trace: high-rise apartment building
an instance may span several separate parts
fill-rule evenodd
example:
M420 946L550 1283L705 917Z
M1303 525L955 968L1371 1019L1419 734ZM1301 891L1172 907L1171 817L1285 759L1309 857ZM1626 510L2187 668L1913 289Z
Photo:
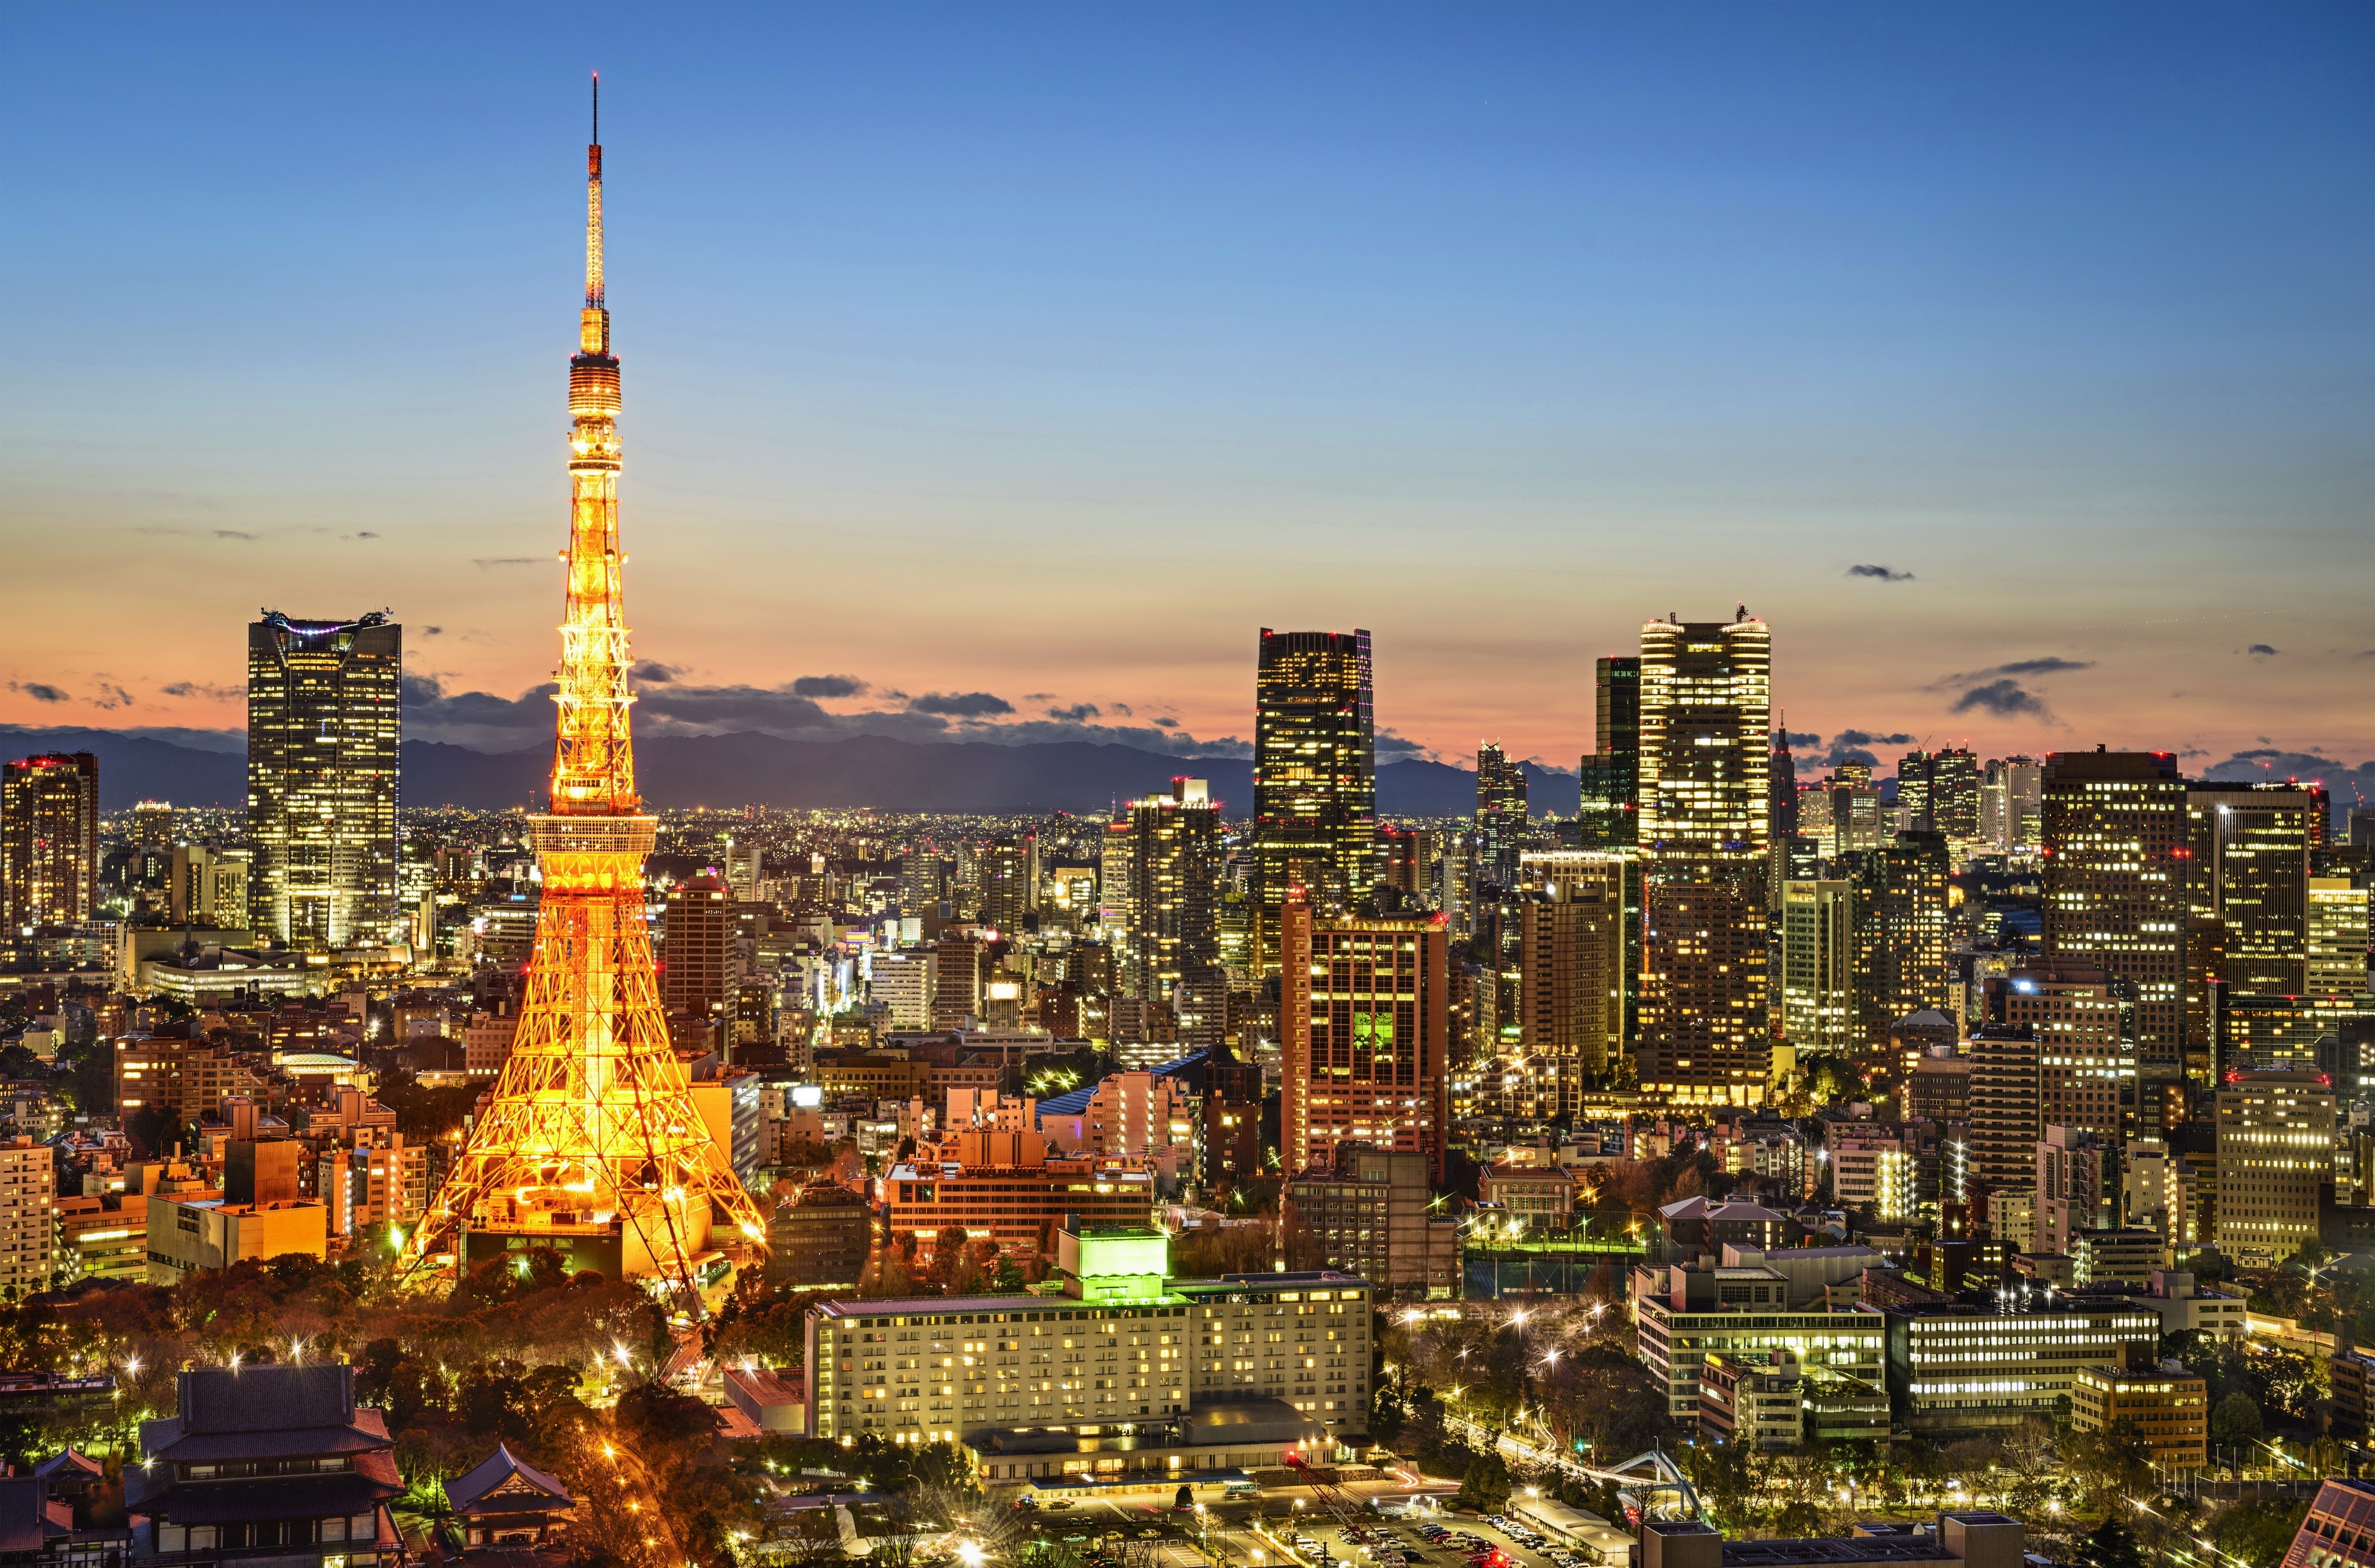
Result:
M1583 848L1629 848L1637 843L1639 799L1640 707L1641 660L1637 656L1605 656L1596 660L1595 749L1581 758L1579 820Z
M735 961L735 902L731 889L716 874L703 873L679 882L668 897L659 961L661 1001L670 1018L714 1023L727 1014L738 977Z
M1800 1053L1847 1054L1865 1042L1856 1024L1853 989L1855 938L1852 888L1846 879L1803 879L1785 882L1779 913L1781 943L1781 1040Z
M1688 1102L1752 1103L1761 1099L1768 1070L1769 1025L1766 952L1769 890L1770 632L1743 608L1732 622L1648 621L1641 630L1639 795L1643 893L1639 1034L1642 1086Z
M2045 953L2051 961L2093 967L2134 985L2139 1079L2157 1083L2186 1067L2208 1077L2207 1044L2185 1041L2181 979L2185 911L2184 832L2186 790L2170 755L2098 750L2050 754L2041 782Z
M2308 884L2308 955L2306 966L2307 989L2310 994L2357 996L2368 991L2368 956L2369 941L2369 890L2346 877L2311 878Z
M1979 1185L1991 1191L2027 1188L2033 1176L2034 1147L2041 1134L2039 1076L2040 1045L2033 1031L2024 1026L1988 1024L1970 1031L1963 1045L1972 1063L1969 1088L1970 1124L1968 1165ZM1977 1205L1979 1196L1967 1192L1965 1199Z
M2227 1257L2246 1267L2276 1267L2320 1236L2320 1184L2332 1181L2336 1103L2331 1088L2320 1074L2290 1071L2241 1071L2228 1074L2216 1091L2216 1246Z
M1440 1182L1447 1150L1448 1056L1448 936L1443 916L1317 919L1310 903L1293 898L1281 907L1282 1156L1287 1172L1335 1165L1337 1145L1354 1140L1379 1149L1424 1152Z
M0 1286L19 1297L52 1288L52 1275L63 1267L56 1249L54 1152L47 1143L26 1137L0 1144Z
M1498 742L1481 742L1477 753L1477 793L1474 815L1476 882L1507 889L1516 883L1518 859L1528 822L1527 781L1520 766L1507 756Z
M1294 887L1322 914L1342 914L1368 894L1376 879L1376 773L1370 632L1290 632L1261 629L1257 679L1254 832L1257 929L1254 952L1258 976L1273 973L1278 961L1280 912Z
M1223 859L1219 813L1202 779L1175 779L1171 795L1142 797L1130 806L1129 920L1124 994L1170 1003L1183 981L1212 976L1220 968L1219 914Z
M260 938L308 951L401 942L408 928L398 905L396 845L402 669L400 628L378 611L349 621L301 621L271 611L248 629L248 828L253 857L250 883L252 925Z
M1950 854L1945 838L1932 831L1908 831L1885 844L1851 856L1855 935L1854 985L1858 1029L1864 1045L1885 1046L1891 1024L1922 1009L1955 1012L1947 961L1946 890Z
M2237 995L2293 996L2307 990L2310 860L2312 824L2323 808L2307 788L2193 781L2186 786L2183 862L2186 915L2184 980L2186 1028L2190 1047L2197 1050L2215 1036L2219 997Z
M80 925L92 918L98 896L98 764L91 752L42 754L0 765L0 906L11 932L43 925Z
M1583 1087L1602 1083L1624 1060L1626 984L1624 935L1629 856L1608 851L1554 851L1524 854L1520 870L1520 1044L1539 1115L1572 1114L1580 1108Z

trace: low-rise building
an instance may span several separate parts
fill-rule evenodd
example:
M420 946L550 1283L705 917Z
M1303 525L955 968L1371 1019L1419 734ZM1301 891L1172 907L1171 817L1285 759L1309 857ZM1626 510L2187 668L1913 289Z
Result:
M1169 1279L1169 1237L1149 1228L1083 1229L1058 1233L1064 1295L831 1301L811 1309L807 1325L808 1426L817 1438L845 1442L866 1435L903 1443L963 1442L996 1480L1018 1480L1156 1468L1157 1473L1201 1470L1203 1455L1265 1445L1271 1465L1283 1445L1346 1438L1365 1432L1373 1290L1362 1279L1335 1272L1230 1275L1212 1281ZM1264 1435L1277 1417L1294 1430L1277 1443Z
M1960 1562L1971 1568L2023 1568L2026 1555L2026 1527L2015 1518L1991 1511L1940 1514L1936 1527L1883 1522L1858 1524L1847 1538L1800 1539L1756 1539L1729 1543L1712 1527L1693 1520L1644 1519L1637 1558L1638 1568L1864 1568L1870 1565Z
M2173 1468L2197 1468L2207 1464L2207 1403L2205 1380L2169 1362L2148 1371L2131 1371L2114 1367L2086 1367L2074 1375L2072 1391L2072 1425L2079 1432L2105 1431L2123 1421L2131 1422L2150 1449L2152 1464Z
M148 1198L148 1279L150 1284L174 1285L195 1270L220 1268L243 1259L266 1260L291 1254L325 1259L328 1213L325 1205L313 1199L278 1200L254 1204L230 1204L218 1197L190 1199L160 1196Z
M61 1267L56 1236L54 1154L48 1145L27 1138L18 1138L0 1144L0 1286L23 1294L48 1289Z
M376 1568L402 1561L402 1542L385 1504L403 1490L384 1415L355 1404L351 1368L341 1363L198 1369L180 1373L176 1414L140 1425L141 1464L125 1466L125 1506L134 1525L134 1561L148 1564L233 1561L261 1568L321 1568L325 1558L343 1558L348 1568Z
M1067 1216L1078 1216L1085 1224L1140 1225L1150 1223L1155 1202L1154 1175L1141 1158L1115 1156L1058 1157L1040 1133L963 1130L919 1152L913 1161L893 1166L883 1180L888 1241L916 1237L918 1261L928 1261L939 1233L950 1226L963 1229L974 1239L994 1239L1002 1252L1023 1259L1051 1251L1051 1236Z
M2068 1297L2039 1299L1976 1292L1955 1302L1905 1303L1874 1315L1886 1322L1887 1385L1900 1422L1920 1434L2015 1425L2030 1414L2050 1418L2059 1400L2073 1393L2074 1377L2086 1367L2120 1367L2156 1354L2161 1325L2157 1314L2121 1303L2097 1303Z
M464 1540L466 1555L484 1551L523 1551L553 1547L568 1530L580 1503L558 1479L520 1460L501 1444L492 1455L466 1473L444 1482L443 1491Z
M1748 1354L1719 1352L1709 1353L1700 1365L1698 1422L1701 1432L1719 1443L1745 1443L1766 1448L1797 1447L1803 1436L1802 1381L1790 1353Z
M1707 1355L1793 1352L1802 1367L1819 1368L1880 1387L1885 1385L1887 1337L1883 1316L1867 1311L1790 1310L1777 1304L1722 1303L1707 1298L1645 1295L1635 1298L1635 1317L1639 1358L1666 1390L1668 1414L1677 1421L1696 1421L1699 1403L1699 1370Z
M2375 1361L2353 1349L2334 1355L2329 1361L2331 1393L2329 1407L2329 1434L2341 1443L2364 1447L2370 1442L2370 1416L2375 1416Z
M863 1196L839 1185L812 1185L793 1196L775 1197L768 1219L768 1254L765 1267L768 1281L808 1289L857 1289L873 1245L874 1210Z
M2121 1281L2143 1284L2165 1268L2168 1259L2168 1244L2157 1232L2145 1229L2118 1229L2114 1230L2081 1230L2074 1234L2070 1250L2074 1262L2074 1283L2082 1286L2097 1282Z
M1479 1197L1482 1202L1498 1204L1509 1220L1522 1230L1566 1230L1571 1225L1577 1183L1574 1170L1560 1166L1531 1166L1497 1163L1484 1167L1479 1177Z
M85 1279L147 1280L147 1200L114 1195L60 1197L56 1199L58 1270L69 1283Z
M2369 1568L2375 1563L2375 1480L2332 1478L2323 1480L2283 1559L2281 1568Z

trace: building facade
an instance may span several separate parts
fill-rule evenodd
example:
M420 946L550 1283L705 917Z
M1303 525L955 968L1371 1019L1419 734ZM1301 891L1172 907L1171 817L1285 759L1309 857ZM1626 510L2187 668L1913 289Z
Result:
M1291 899L1281 905L1282 1164L1289 1172L1334 1166L1338 1144L1352 1140L1380 1149L1424 1153L1439 1183L1447 1156L1449 1079L1447 936L1444 916L1318 919L1308 902Z
M298 621L274 611L248 628L248 817L251 923L259 938L307 951L402 943L408 932L397 898L397 823L402 665L400 628L378 611L347 621Z
M2320 1185L2332 1181L2336 1105L2331 1086L2316 1072L2243 1071L2230 1073L2216 1092L2216 1245L2223 1254L2246 1267L2277 1267L2319 1236Z
M2097 751L2049 755L2041 780L2045 953L2050 961L2096 968L2133 985L2139 1073L2154 1081L2189 1069L2207 1079L2208 1056L2183 1037L2182 961L2185 913L2185 787L2171 756L2158 753Z
M0 913L11 932L44 925L76 925L89 922L98 906L98 762L91 753L41 754L0 765Z
M1371 640L1368 631L1290 632L1261 629L1257 674L1254 838L1257 923L1254 954L1259 975L1274 973L1278 961L1282 908L1293 888L1325 914L1341 914L1367 894L1376 880L1376 776Z
M1522 858L1519 955L1520 1049L1542 1090L1535 1098L1540 1115L1575 1114L1586 1083L1600 1084L1625 1061L1625 1017L1628 990L1624 937L1630 858L1618 853L1556 851L1527 854Z

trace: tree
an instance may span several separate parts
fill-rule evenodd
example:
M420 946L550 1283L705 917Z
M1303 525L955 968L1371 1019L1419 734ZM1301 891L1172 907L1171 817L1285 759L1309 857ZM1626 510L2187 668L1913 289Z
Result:
M2143 1553L2134 1535L2113 1512L2079 1541L2073 1557L2073 1568L2145 1568Z
M2209 1435L2217 1443L2248 1443L2260 1439L2265 1428L2259 1405L2246 1394L2238 1392L2227 1396L2217 1404L2212 1414Z
M1476 1456L1463 1475L1460 1496L1468 1503L1486 1512L1497 1512L1506 1507L1514 1488L1507 1465L1497 1453L1485 1453Z

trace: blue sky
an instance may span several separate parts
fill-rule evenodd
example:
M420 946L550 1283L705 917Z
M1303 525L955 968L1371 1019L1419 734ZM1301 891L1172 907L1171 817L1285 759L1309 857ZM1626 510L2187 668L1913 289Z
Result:
M1589 732L1589 665L1652 615L1767 617L1790 726L2033 750L2089 744L2364 759L2375 750L2364 599L2375 557L2366 433L2375 421L2375 14L2352 6L512 6L475 8L25 7L0 16L10 242L1 253L6 576L0 723L236 725L242 623L261 602L312 616L392 607L424 688L416 733L478 716L533 727L537 704L450 706L458 692L514 700L549 671L562 526L562 362L573 336L586 71L604 72L612 301L627 385L625 519L639 651L671 668L681 712L766 725L1244 739L1258 627L1367 625L1377 636L1382 722L1447 758L1486 737L1569 766ZM951 714L922 700L978 692L1010 709ZM830 673L864 689L819 701L790 683Z

